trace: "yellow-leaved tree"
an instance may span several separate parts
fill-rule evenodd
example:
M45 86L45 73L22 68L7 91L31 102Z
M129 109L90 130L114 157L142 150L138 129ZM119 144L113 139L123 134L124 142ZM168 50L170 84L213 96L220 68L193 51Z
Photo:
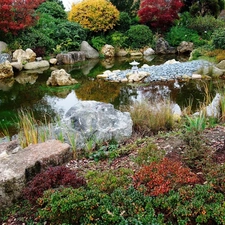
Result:
M73 4L71 10L68 15L68 20L76 22L83 26L83 27L95 32L102 31L106 31L112 29L116 24L119 19L119 12L117 9L110 1L106 0L85 0L81 2L76 4Z

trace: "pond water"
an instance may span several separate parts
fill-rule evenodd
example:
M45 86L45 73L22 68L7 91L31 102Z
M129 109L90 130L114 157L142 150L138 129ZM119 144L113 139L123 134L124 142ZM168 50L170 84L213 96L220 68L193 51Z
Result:
M18 114L18 110L25 109L32 111L36 119L40 121L47 118L51 118L62 117L71 107L75 105L77 101L84 100L94 100L113 104L118 110L121 106L127 106L136 101L140 101L143 99L154 100L158 101L162 99L169 99L174 103L178 104L182 109L189 105L191 101L193 109L197 107L200 103L204 101L204 92L206 85L211 95L215 95L215 90L222 81L214 80L205 81L199 80L184 82L179 82L178 85L174 85L174 81L168 82L155 82L148 84L127 84L107 82L96 78L97 75L108 69L112 71L117 69L124 70L132 67L128 64L134 60L133 58L116 58L112 60L89 60L85 62L79 62L73 65L69 65L57 66L57 70L63 68L75 78L80 84L70 87L50 87L46 86L46 81L51 74L52 68L42 71L23 71L15 75L15 79L0 82L0 133L7 128L11 134L16 133L15 121ZM188 56L179 57L172 54L168 56L159 56L147 58L135 58L135 60L140 63L139 67L144 64L153 65L159 65L170 59L175 59L179 61L188 61Z

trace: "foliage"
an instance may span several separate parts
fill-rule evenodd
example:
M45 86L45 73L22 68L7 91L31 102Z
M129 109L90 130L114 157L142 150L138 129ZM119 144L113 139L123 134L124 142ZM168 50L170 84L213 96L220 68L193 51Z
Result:
M129 188L128 190L120 189L115 190L111 195L106 194L97 190L86 190L83 188L76 189L66 188L60 191L49 191L45 192L44 197L39 200L40 205L44 207L39 212L41 218L52 222L55 224L94 224L98 225L102 224L106 225L129 224L141 224L145 225L150 224L154 224L163 225L163 215L160 214L157 216L151 204L152 199L150 197L146 197L133 188Z
M124 168L120 168L118 169L106 170L102 172L103 171L90 171L86 173L85 177L88 182L87 181L89 189L97 189L103 192L110 193L112 193L115 189L120 188L127 188L131 183L132 182L131 177L133 173L134 172L130 169Z
M25 189L24 187L23 193L24 197L30 201L30 202L35 203L38 198L42 197L43 194L45 190L57 188L62 186L65 187L69 187L78 188L86 185L86 182L84 178L78 176L77 172L70 169L64 166L57 166L55 167L51 167L47 169L47 170L36 175L32 180L27 183Z
M214 17L210 15L207 15L203 17L202 16L194 17L190 20L188 27L197 32L198 32L199 36L200 34L202 38L209 40L211 37L211 35L215 29L220 29L218 28L224 27L224 22L221 20L217 19Z
M196 0L188 1L186 0L185 3L188 3L188 8L191 14L196 17L197 16L201 16L203 17L207 15L211 15L215 17L216 17L219 15L220 11L224 9L224 1L222 0L212 0L210 1L206 0L202 0L200 1Z
M95 36L91 38L91 43L93 47L99 51L100 51L105 44L106 44L106 40L104 36Z
M138 165L148 165L153 162L158 162L163 159L163 158L165 155L165 151L158 149L158 147L150 142L150 143L147 144L147 146L144 146L138 150L138 153L134 160Z
M210 184L200 185L196 184L194 187L188 186L182 187L176 192L172 191L167 195L160 196L154 199L155 200L154 205L160 211L167 215L166 221L174 221L173 225L174 224L224 224L225 220L225 212L224 197L221 193L217 193Z
M146 135L152 132L155 133L158 131L163 130L167 130L171 129L174 125L174 121L172 112L171 111L170 106L168 103L164 102L158 103L154 102L150 104L150 103L142 101L143 102L138 102L132 105L130 108L129 112L130 112L133 123L133 127L136 132L142 133L142 135Z
M141 0L140 8L138 12L138 16L140 17L140 22L144 24L150 25L153 28L159 29L160 28L163 30L167 29L168 27L172 25L175 20L178 19L178 13L183 5L182 1L178 0L173 0L169 1L165 0L159 0L153 1L147 0L143 0L142 2Z
M38 18L36 13L35 15L35 9L45 0L16 0L18 1L10 0L1 0L0 5L0 30L1 30L5 33L6 33L10 32L15 34L24 29L34 24Z
M132 15L135 13L132 11L135 11L135 7L134 0L122 0L124 1L118 0L110 0L110 1L120 12L124 12L130 14L128 15Z
M159 162L153 162L147 166L142 166L140 170L134 174L134 185L136 188L144 191L144 193L152 196L156 196L167 193L171 190L177 189L184 185L191 184L196 184L198 181L198 176L191 172L189 168L183 166L181 162L176 161L166 158L165 158Z
M126 36L128 37L127 42L131 48L141 48L150 45L153 39L153 35L151 30L145 25L132 25L128 31L127 29Z
M212 36L212 40L213 44L214 45L216 49L225 49L225 28L221 29L223 28L219 29L217 29L213 32Z
M65 19L66 21L67 16L66 12L65 12L63 7L61 5L54 1L50 2L51 1L47 1L43 3L37 8L36 12L41 13L45 13L52 16L54 18Z
M117 26L116 24L115 30L122 32L126 32L130 27L131 23L131 19L128 13L124 12L120 12L119 20Z
M107 39L108 43L115 47L119 47L119 48L123 47L127 47L128 45L127 46L127 41L128 37L122 33L118 31L116 31L107 36Z
M61 6L63 9L64 11L65 9L65 8L62 0L46 0L49 2L54 2Z
M193 42L195 46L200 46L206 43L205 42L205 41L201 39L202 38L198 35L197 31L185 27L177 26L173 26L166 34L166 39L170 45L174 46L178 46L182 41Z
M95 32L104 31L104 32L111 29L115 26L119 19L119 12L116 8L116 7L112 5L112 3L106 0L85 0L81 2L76 4L73 4L72 7L71 11L69 12L68 19L71 21L77 22L83 26L83 27Z

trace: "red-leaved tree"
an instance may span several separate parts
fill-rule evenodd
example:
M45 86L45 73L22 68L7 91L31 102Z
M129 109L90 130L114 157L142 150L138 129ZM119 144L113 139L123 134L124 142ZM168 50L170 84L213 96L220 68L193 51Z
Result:
M183 4L181 0L153 0L155 1L149 0L142 0L140 6L140 10L139 8L138 14L141 23L151 26L153 28L158 28L162 30L164 30L170 26L174 21L174 20L178 18L178 13L183 5Z
M34 24L37 19L37 15L35 14L35 10L41 3L45 1L46 0L0 0L0 30L1 30L5 33L11 32L12 33L16 33L21 30L25 28Z

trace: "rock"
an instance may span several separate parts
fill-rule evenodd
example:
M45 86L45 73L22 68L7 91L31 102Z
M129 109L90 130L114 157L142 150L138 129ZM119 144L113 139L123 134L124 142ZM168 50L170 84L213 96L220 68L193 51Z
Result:
M156 54L155 53L155 51L151 48L147 48L143 53L144 56L148 56Z
M36 54L37 53L33 52L33 50L28 48L28 50L27 48L25 52L23 49L17 49L17 50L13 52L13 61L16 61L22 63L22 64L28 62L34 62L36 58Z
M36 174L41 172L45 170L50 166L54 166L61 165L68 162L72 159L73 155L69 145L61 142L57 140L50 140L43 143L32 145L22 150L14 151L18 146L15 142L11 143L12 142L0 144L0 197L0 209L10 205L21 196L21 192L25 185L27 181L31 180Z
M33 70L45 67L49 67L50 65L48 61L47 60L43 60L41 61L29 62L24 65L24 69L27 70Z
M176 48L170 46L169 44L164 38L160 37L156 42L155 50L156 54L175 54L177 52Z
M26 83L33 84L34 84L38 78L38 75L36 74L30 74L24 73L20 73L19 75L15 77L15 79L18 83L23 84L28 84Z
M132 133L132 126L133 124L129 113L116 110L112 104L107 104L102 102L92 101L79 101L75 106L68 110L65 116L65 120L62 122L67 126L65 127L70 127L70 133L73 133L76 138L76 148L79 149L85 148L89 141L90 142L97 143L109 140L121 141L130 137ZM61 130L58 131L61 132Z
M130 52L130 56L133 57L142 57L144 55L140 52Z
M225 60L223 60L219 62L216 66L218 68L222 70L225 70Z
M11 58L10 54L6 53L2 53L1 55L0 53L0 64L5 63L7 61L11 62Z
M13 69L17 71L21 71L23 68L23 67L22 63L18 62L11 62L10 64L12 65Z
M81 51L72 51L74 52L62 53L57 55L56 57L58 64L74 64L76 62L81 61L85 61L85 53Z
M46 83L48 85L57 86L61 86L72 85L78 83L75 79L71 78L71 75L67 73L64 69L62 69L53 71L52 70L51 77L49 77Z
M1 41L0 42L0 53L1 53L7 50L7 44L5 42Z
M123 49L120 49L116 51L115 55L118 57L124 57L128 55L128 51L127 51Z
M4 63L0 64L0 79L9 78L13 76L14 75L12 65L7 61Z
M127 76L128 82L132 83L133 82L139 82L141 81L148 76L149 76L149 73L141 71L137 73L127 74Z
M195 79L201 79L202 77L202 75L198 74L192 74L192 77L190 78Z
M182 41L178 47L177 48L178 53L182 54L186 53L189 53L193 51L194 46L195 45L191 42Z
M174 60L176 59L171 59L173 60L169 60L164 63L165 64L170 64L179 63L181 62Z
M114 57L115 55L115 48L111 45L106 44L106 45L103 46L101 50L101 54L105 56L107 58Z
M50 64L52 65L56 65L57 63L57 59L55 58L51 58L49 61Z
M212 65L204 66L200 68L195 72L198 74L200 74L216 78L222 76L224 73L224 71L218 68L212 64L210 64Z
M90 46L88 42L84 41L83 40L80 47L80 51L84 52L85 53L85 57L88 59L90 59L99 58L99 54L98 51L91 46Z

